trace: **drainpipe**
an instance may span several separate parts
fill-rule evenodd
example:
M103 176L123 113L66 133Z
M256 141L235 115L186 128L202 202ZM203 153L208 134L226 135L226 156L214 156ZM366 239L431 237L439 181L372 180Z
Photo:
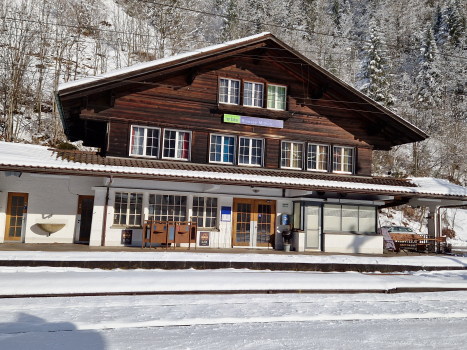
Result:
M111 175L108 181L106 192L105 205L104 210L103 225L101 242L101 246L105 246L106 230L107 213L109 197L109 188L113 181L113 176Z

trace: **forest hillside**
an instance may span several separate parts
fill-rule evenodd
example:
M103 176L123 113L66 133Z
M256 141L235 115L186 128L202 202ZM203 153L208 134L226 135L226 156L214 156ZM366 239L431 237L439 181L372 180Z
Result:
M444 178L463 186L467 180L467 101L467 2L458 0L185 0L0 0L0 140L44 144L54 147L65 141L53 94L59 83L96 75L112 70L267 31L273 34L301 53L428 133L430 138L422 142L395 147L390 152L375 152L373 170L374 175L409 176L428 176Z

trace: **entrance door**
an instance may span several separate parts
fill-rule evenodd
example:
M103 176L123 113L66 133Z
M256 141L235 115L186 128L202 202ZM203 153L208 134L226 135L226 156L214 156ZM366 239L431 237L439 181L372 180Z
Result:
M312 249L321 250L321 226L320 222L321 220L321 206L315 206L307 205L305 208L305 220L306 242L306 249Z
M89 243L91 230L92 219L94 199L94 196L79 196L78 211L78 242Z
M264 200L242 199L235 198L233 205L234 209L233 218L232 241L232 246L268 246L275 231L276 202L271 200Z
M24 193L9 193L8 196L6 224L5 234L4 241L14 241L21 242L24 232L28 201L28 194Z

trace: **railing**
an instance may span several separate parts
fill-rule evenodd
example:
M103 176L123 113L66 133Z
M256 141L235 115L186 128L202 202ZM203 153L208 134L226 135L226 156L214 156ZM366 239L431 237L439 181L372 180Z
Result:
M443 236L434 238L429 238L428 235L416 234L390 233L390 235L394 242L396 247L396 251L398 251L402 248L412 248L417 251L426 251L424 250L434 251L436 246L438 252L446 250L447 246L446 237Z
M146 243L149 243L149 248L151 248L153 244L165 245L167 250L170 243L175 248L176 244L184 243L188 243L188 250L192 249L190 244L195 243L195 248L196 250L197 223L193 221L168 221L148 220L144 220L143 223L142 248L146 247Z

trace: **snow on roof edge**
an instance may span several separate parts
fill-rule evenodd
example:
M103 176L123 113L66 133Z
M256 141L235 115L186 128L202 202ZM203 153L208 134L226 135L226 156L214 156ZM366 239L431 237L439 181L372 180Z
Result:
M81 79L64 83L58 85L57 92L70 88L101 80L113 77L147 68L156 67L162 64L193 56L197 54L204 53L222 48L256 39L271 34L270 32L264 32L262 33L242 38L219 44L209 46L204 48L198 49L192 51L171 56L147 62L138 63L129 67L122 68L108 72L95 76L91 76Z
M173 169L165 169L130 167L110 165L90 164L73 162L59 158L48 147L36 145L0 142L0 166L19 167L39 167L45 169L105 172L119 174L170 176L176 181L177 177L182 178L206 179L222 181L234 180L282 184L291 184L301 186L331 187L358 190L371 190L415 194L438 195L446 196L467 197L467 188L453 184L446 180L433 178L411 178L410 180L419 187L407 187L326 180L316 179L306 179L245 174L224 173L188 170L177 170L175 175Z

